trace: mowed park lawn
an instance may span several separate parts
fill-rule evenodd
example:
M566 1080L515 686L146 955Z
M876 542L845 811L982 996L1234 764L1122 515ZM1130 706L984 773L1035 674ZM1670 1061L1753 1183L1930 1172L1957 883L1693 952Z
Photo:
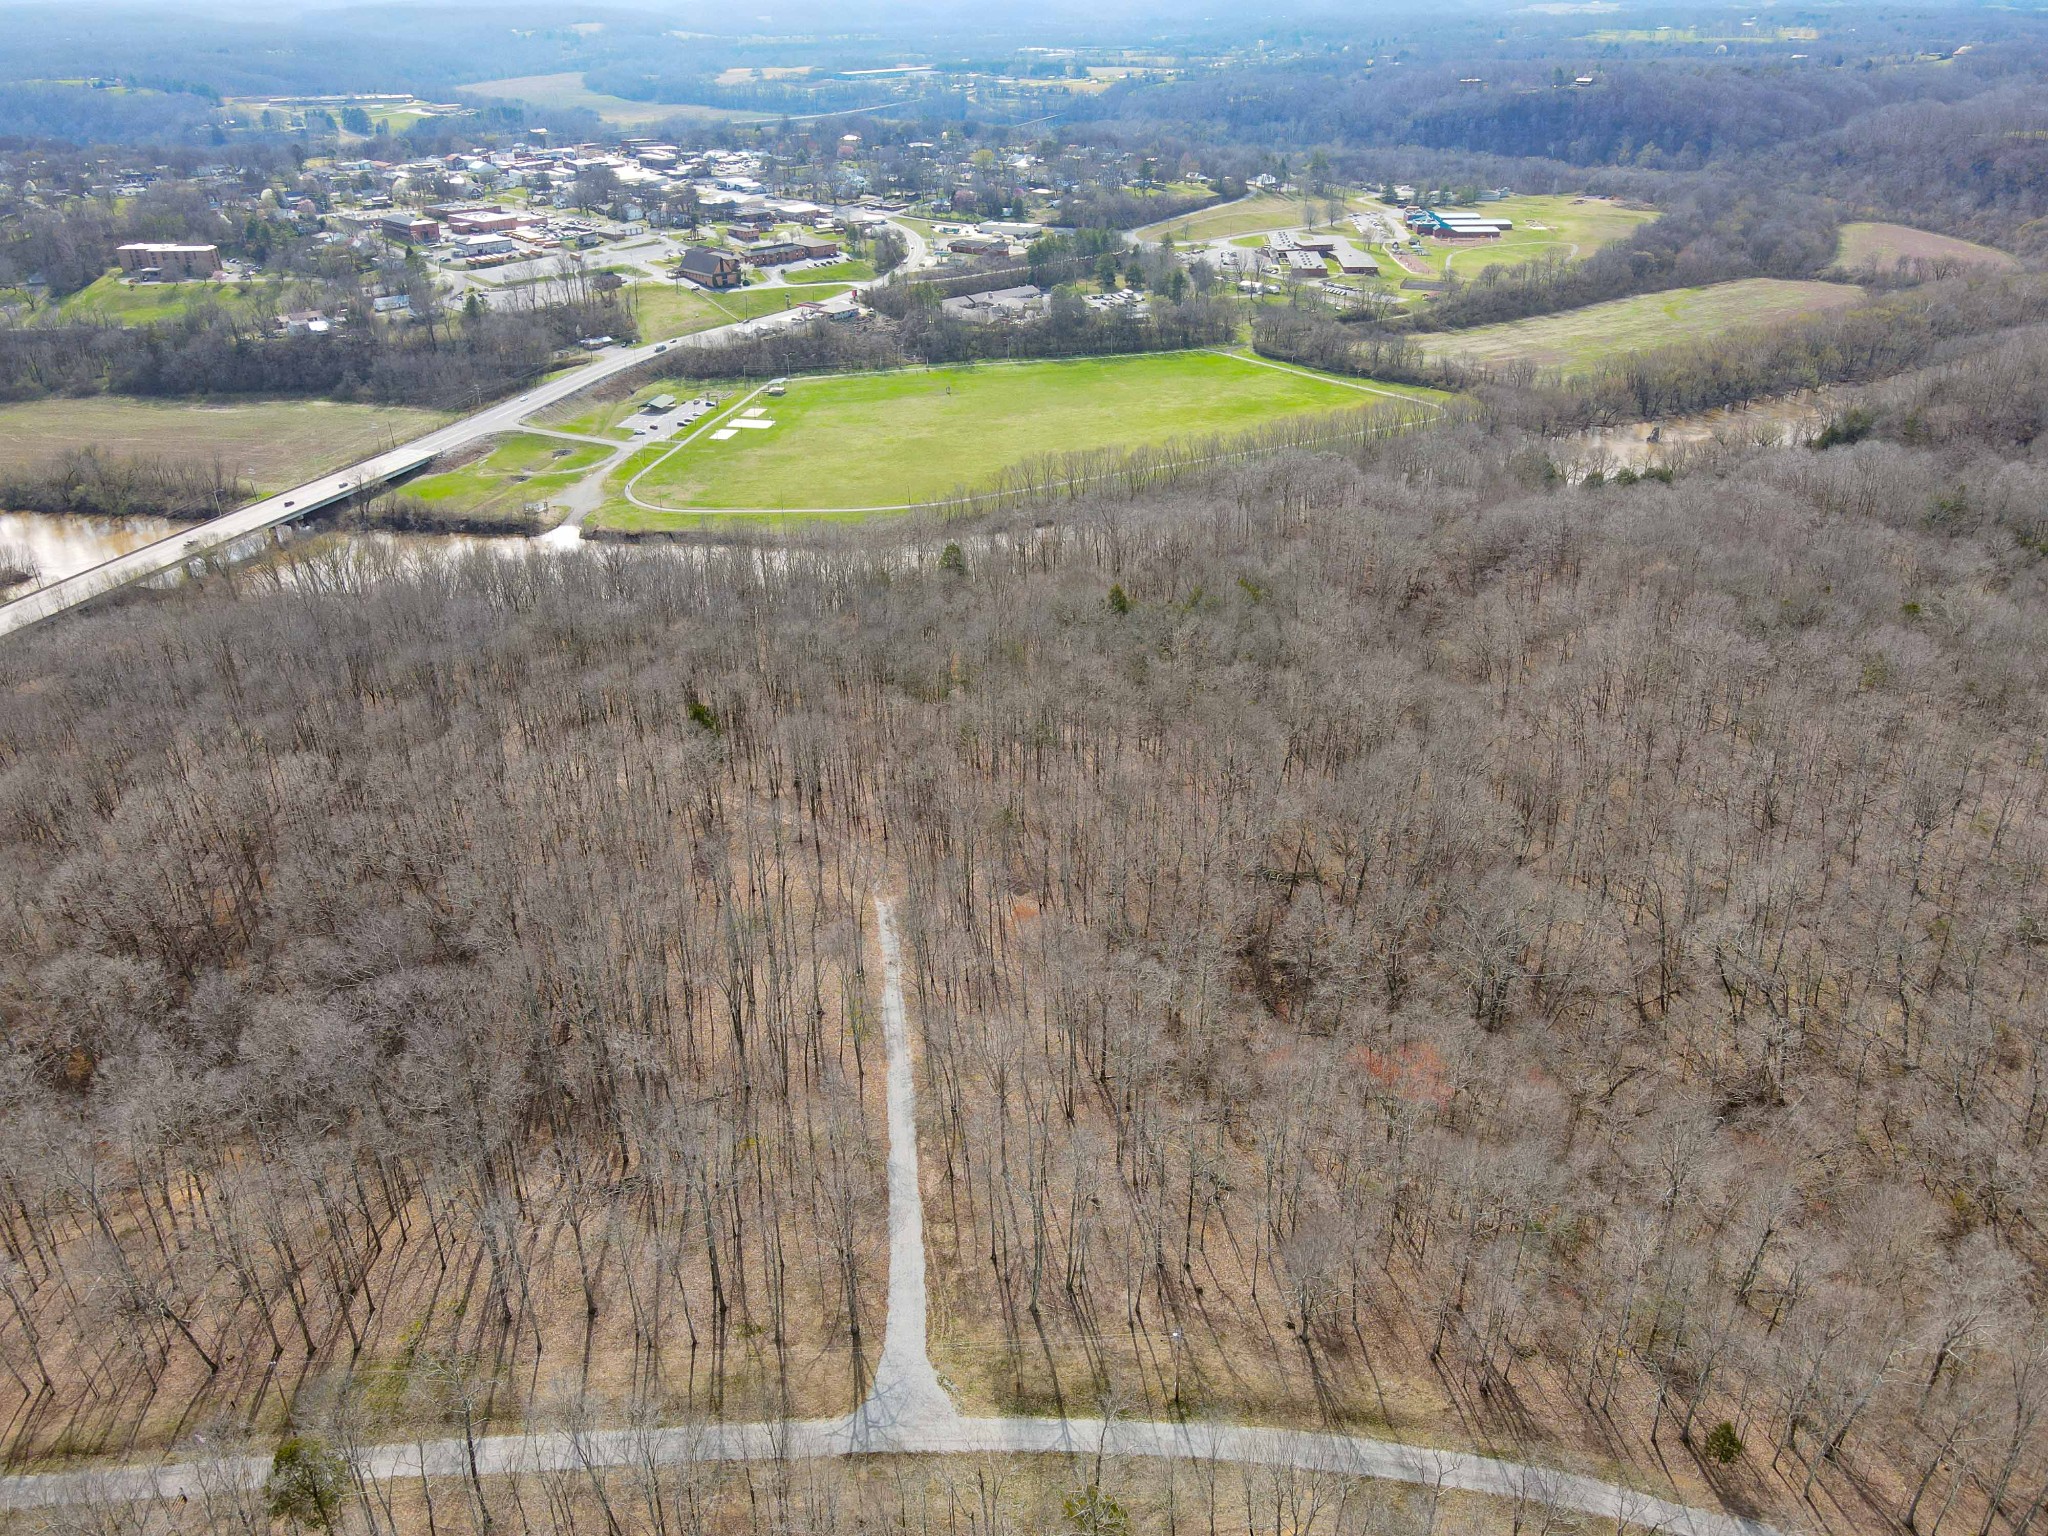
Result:
M1839 283L1769 279L1748 280L1648 294L1548 316L1416 338L1432 356L1488 367L1522 364L1571 372L1585 371L1617 357L1734 330L1770 325L1854 304L1863 297L1860 287Z
M442 413L418 409L309 400L263 400L225 404L96 397L80 399L53 399L0 406L0 470L40 467L67 451L95 446L109 457L224 465L268 491L283 489L418 437L451 419Z
M1835 266L1851 273L1872 268L1889 269L1902 260L1950 263L1959 268L2010 270L2019 268L2019 260L2007 252L1950 236L1895 224L1860 222L1841 225Z
M871 375L794 379L785 397L756 396L741 409L759 408L773 427L737 430L723 442L704 432L661 461L633 488L641 500L676 510L883 509L924 502L988 484L1003 469L1035 457L1235 433L1291 417L1436 397L1426 391L1374 385L1379 394L1331 377L1274 368L1237 356L1208 352L899 371ZM600 517L612 527L668 527L671 519L614 501Z

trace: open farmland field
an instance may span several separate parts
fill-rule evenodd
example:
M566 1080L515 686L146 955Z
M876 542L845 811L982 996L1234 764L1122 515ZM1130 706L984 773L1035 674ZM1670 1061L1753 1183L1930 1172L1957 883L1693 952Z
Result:
M1432 356L1489 367L1521 364L1570 372L1588 369L1619 356L1737 329L1771 324L1854 304L1863 292L1853 285L1812 281L1752 279L1704 287L1675 290L1618 300L1564 313L1420 338Z
M1475 207L1472 212L1511 219L1517 227L1499 239L1475 243L1425 240L1425 254L1437 271L1469 278L1491 266L1515 264L1555 256L1579 260L1626 236L1637 227L1658 217L1655 210L1630 207L1603 199L1532 195L1513 197Z
M1393 398L1427 398L1427 392L1358 384L1209 351L1148 356L893 372L860 376L795 379L786 398L742 397L712 428L733 432L722 442L706 431L657 464L635 488L641 501L680 512L711 510L885 509L939 498L986 482L1005 467L1036 457L1244 431L1290 416L1334 411ZM613 507L604 517L612 526L663 527L662 515ZM759 410L771 426L741 429L731 423L744 410Z
M2007 252L1954 237L1895 224L1862 222L1842 225L1835 265L1849 272L1890 269L1900 263L1922 263L2009 270L2018 268L2020 262Z
M426 410L308 400L207 404L95 397L0 405L0 468L32 468L70 450L94 447L113 457L158 459L206 465L217 459L267 492L278 490L419 436L448 420L443 414Z
M542 110L583 108L594 112L607 123L624 126L651 123L673 118L713 121L757 121L760 115L697 105L634 101L589 90L580 71L554 74L514 77L476 83L461 88L462 95L520 102Z

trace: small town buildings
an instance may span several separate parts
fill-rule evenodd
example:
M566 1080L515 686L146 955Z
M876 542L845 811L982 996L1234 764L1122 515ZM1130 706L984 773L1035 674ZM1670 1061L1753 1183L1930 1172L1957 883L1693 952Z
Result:
M146 280L155 279L168 281L209 278L221 268L217 246L209 244L132 243L118 247L117 258L123 271Z

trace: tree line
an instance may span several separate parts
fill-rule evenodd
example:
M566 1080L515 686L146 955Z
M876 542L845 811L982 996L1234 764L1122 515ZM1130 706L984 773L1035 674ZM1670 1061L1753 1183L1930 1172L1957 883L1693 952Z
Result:
M600 333L631 337L637 327L619 295L591 292L554 295L517 308L479 309L453 322L390 325L374 317L365 301L350 302L343 325L326 335L272 335L266 317L254 319L203 304L176 319L133 328L100 323L45 323L0 327L0 400L103 393L145 396L264 394L465 408L510 391L544 371L558 351L581 337Z
M1179 304L1154 297L1144 317L1125 310L1096 312L1069 290L1054 290L1047 317L1030 323L984 325L946 316L936 297L909 306L901 320L857 324L819 319L729 338L709 345L671 349L649 376L689 379L766 378L805 372L852 371L912 365L942 365L965 362L1130 354L1224 344L1236 333L1236 314L1226 302L1192 295Z

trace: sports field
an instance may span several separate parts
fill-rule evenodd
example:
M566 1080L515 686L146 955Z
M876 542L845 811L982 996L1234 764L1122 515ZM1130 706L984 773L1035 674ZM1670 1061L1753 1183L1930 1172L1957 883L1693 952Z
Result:
M1895 224L1862 222L1841 225L1836 267L1852 272L1874 268L1889 269L1902 260L2004 270L2018 269L2019 261L2007 252L1946 235Z
M986 484L1003 469L1034 457L1240 432L1288 417L1433 396L1427 391L1358 384L1211 351L1159 355L924 370L794 380L784 398L735 396L725 416L652 467L634 488L641 501L672 509L866 509L927 501ZM661 527L641 509L611 506L604 517L615 526ZM772 423L740 428L738 418Z
M305 400L216 404L95 397L0 405L0 468L38 466L66 451L95 446L110 456L211 464L216 458L266 491L282 489L415 438L450 419L443 414L426 410Z
M1617 357L1723 332L1773 324L1853 304L1862 297L1862 289L1849 284L1771 279L1751 279L1703 287L1674 290L1609 302L1559 314L1457 332L1419 336L1418 341L1432 356L1492 367L1519 363L1577 373Z

